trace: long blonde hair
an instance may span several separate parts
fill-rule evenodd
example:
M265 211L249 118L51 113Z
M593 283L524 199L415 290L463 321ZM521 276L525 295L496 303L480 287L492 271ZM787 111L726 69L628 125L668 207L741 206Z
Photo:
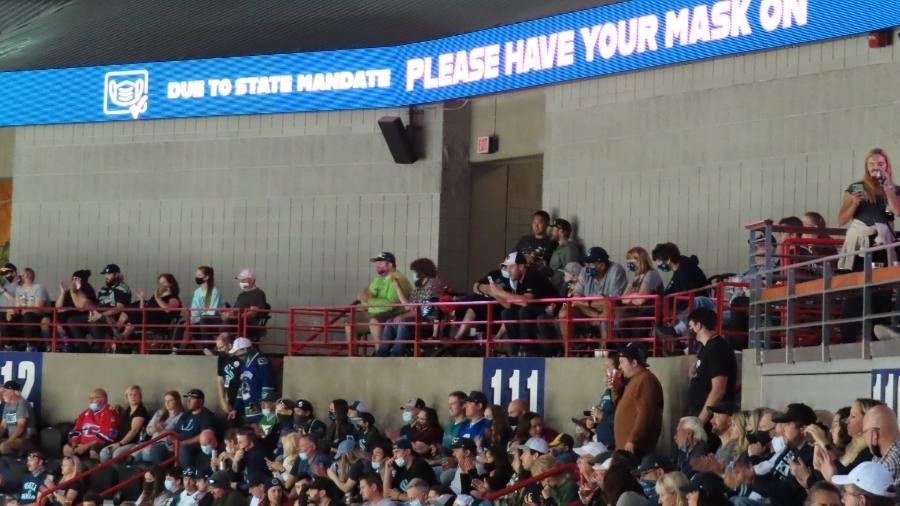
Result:
M747 411L742 411L735 414L732 419L732 430L734 430L736 435L732 459L735 460L746 451L749 444L746 428L751 417L751 413Z
M676 494L676 506L687 506L688 504L685 494L681 491L681 487L687 485L688 481L685 475L679 471L675 471L664 474L656 483L655 489L658 494L668 493L672 493Z
M869 152L865 158L863 184L867 200L874 202L878 200L885 200L886 196L881 183L871 176L868 170L868 163L869 159L875 156L881 156L885 159L887 170L891 171L892 168L890 159L884 150L880 148L874 148Z

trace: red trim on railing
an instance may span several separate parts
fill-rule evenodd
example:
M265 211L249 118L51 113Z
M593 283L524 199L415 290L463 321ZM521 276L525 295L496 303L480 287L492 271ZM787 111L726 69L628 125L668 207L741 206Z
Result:
M159 463L159 467L165 467L178 461L180 450L180 442L176 434L172 432L165 432L139 444L120 455L80 473L71 479L44 490L39 493L35 502L36 506L43 504L43 500L49 497L57 491L67 487L72 483L85 479L88 476L113 465L130 457L136 453L164 439L171 438L174 448L173 455ZM101 497L111 494L139 479L142 479L143 474L139 473L99 493Z
M483 499L488 501L492 501L498 498L512 493L516 491L538 482L548 477L567 472L573 472L577 473L578 469L577 464L563 464L538 475L532 477L518 482L513 485L509 486L497 491L487 494Z

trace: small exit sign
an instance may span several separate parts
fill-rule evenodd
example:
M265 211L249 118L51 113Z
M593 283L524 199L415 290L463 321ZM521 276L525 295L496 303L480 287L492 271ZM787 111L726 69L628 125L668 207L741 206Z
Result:
M488 154L495 153L497 150L498 144L496 136L480 136L477 140L477 154Z

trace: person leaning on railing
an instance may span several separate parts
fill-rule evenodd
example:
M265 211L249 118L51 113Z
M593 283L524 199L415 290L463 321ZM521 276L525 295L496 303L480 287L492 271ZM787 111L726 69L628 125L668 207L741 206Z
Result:
M838 270L859 272L864 270L864 257L850 253L866 248L895 243L894 222L896 214L900 213L900 191L894 184L890 160L884 150L875 148L865 157L865 166L862 180L857 181L848 186L844 193L841 208L838 217L838 224L844 225L849 223L841 253L846 255L838 260ZM871 314L891 311L891 292L875 291L871 296ZM859 317L862 313L862 296L850 294L844 301L842 318ZM893 248L872 253L871 260L873 267L891 265L896 259L896 254ZM855 342L863 326L858 321L840 325L842 342Z
M145 325L152 326L146 329L148 333L163 333L166 329L157 327L171 323L177 315L177 309L181 307L181 301L179 296L180 290L179 285L173 274L163 273L158 276L158 286L151 296L145 299L145 292L137 289L135 293L138 300L138 308L142 310L140 313L124 312L120 315L120 322L126 323L121 335L123 340L128 340L135 330ZM150 311L142 311L147 308Z

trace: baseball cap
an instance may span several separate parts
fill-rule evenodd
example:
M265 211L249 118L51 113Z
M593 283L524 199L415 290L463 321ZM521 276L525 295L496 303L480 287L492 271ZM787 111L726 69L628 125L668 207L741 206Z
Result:
M586 256L582 258L582 263L601 262L609 262L609 256L607 252L604 248L600 247L591 247Z
M375 425L375 420L374 416L370 413L366 412L363 412L359 413L360 420L361 419L365 421L371 426Z
M251 474L248 478L247 483L250 488L255 487L259 485L267 483L269 480L270 476L260 472L256 472Z
M527 264L527 260L524 255L519 252L510 252L500 264L502 266L510 266L518 264L523 265Z
M477 452L477 447L475 443L472 439L464 437L458 437L453 440L451 445L451 449L463 449L468 450L471 452Z
M608 457L602 461L604 462L597 464L595 464L591 467L596 471L602 471L604 472L609 470L612 465L612 457Z
M339 443L336 452L334 459L336 460L352 452L356 449L356 444L355 440L351 439L345 439Z
M549 447L554 448L562 444L566 445L570 448L574 448L574 440L572 436L568 434L564 433L560 433L549 443Z
M584 268L580 263L576 262L569 262L562 268L557 270L560 272L569 274L573 276L578 276Z
M782 414L773 417L773 422L778 423L783 423L796 422L805 425L809 425L813 424L817 421L817 417L815 413L808 405L801 403L791 403L788 406L786 411Z
M276 402L278 399L274 392L267 392L263 394L262 395L260 400L262 401L271 402Z
M470 506L474 503L474 499L471 495L462 494L458 495L457 494L454 504L457 504L461 506Z
M229 351L229 354L234 354L238 351L244 349L252 347L252 342L248 338L244 337L238 337L233 341L232 347Z
M0 272L6 272L17 271L17 267L12 263L7 262L1 267L0 268Z
M724 401L708 406L708 408L712 413L725 414L731 416L734 412L734 403Z
M727 490L722 477L710 472L700 472L693 477L688 484L681 487L681 491L687 493L697 491L704 491L707 497L726 497Z
M481 404L485 407L487 404L487 397L483 392L479 391L471 391L467 397L464 402L472 402Z
M112 273L114 274L119 273L121 272L120 267L116 264L109 264L102 270L101 270L100 274L108 274ZM12 264L8 264L6 265L10 265Z
M11 380L6 382L2 384L2 390L21 391L21 386L15 381Z
M628 345L620 353L620 357L625 357L629 361L635 361L643 367L647 367L647 363L643 352L640 347Z
M415 399L410 399L405 402L400 408L402 410L423 409L422 408L426 407L425 403L420 397Z
M396 265L396 259L393 253L387 252L381 252L379 255L370 259L370 262L386 261Z
M573 450L577 455L582 456L586 456L595 457L604 453L608 451L608 448L603 443L597 442L589 442L584 445Z
M536 437L532 437L526 441L523 447L541 454L545 454L548 453L549 449L547 442L540 438Z
M872 461L866 461L854 467L848 475L836 475L832 477L832 482L836 485L853 485L869 493L883 497L895 497L896 493L891 472L886 469L883 464Z
M561 228L559 229L563 230L567 232L572 232L572 226L570 222L564 219L556 218L550 225L550 227Z
M235 277L235 279L256 279L256 272L254 268L243 268Z
M368 407L367 406L364 402L360 400L357 400L350 404L348 408L359 412L364 412L368 411Z
M194 470L194 477L198 479L209 479L213 472L210 468L198 468Z
M296 405L293 400L286 398L282 398L277 401L277 403L283 405L284 409L293 411L293 410L296 406Z
M297 399L295 407L296 409L300 409L308 411L313 411L313 405L307 400L301 399Z
M634 473L639 475L656 469L661 469L665 472L669 472L674 469L671 460L664 456L653 453L644 456Z
M185 397L192 397L197 398L203 400L205 400L205 395L203 391L195 388L190 390L182 396Z
M394 443L393 448L395 450L399 449L404 450L412 450L412 443L407 439L403 438L398 440Z
M269 477L266 484L266 490L268 490L274 487L282 487L283 485L282 481L279 478L275 477Z
M208 483L210 486L222 489L231 489L230 478L228 471L217 471L211 475L208 479Z

